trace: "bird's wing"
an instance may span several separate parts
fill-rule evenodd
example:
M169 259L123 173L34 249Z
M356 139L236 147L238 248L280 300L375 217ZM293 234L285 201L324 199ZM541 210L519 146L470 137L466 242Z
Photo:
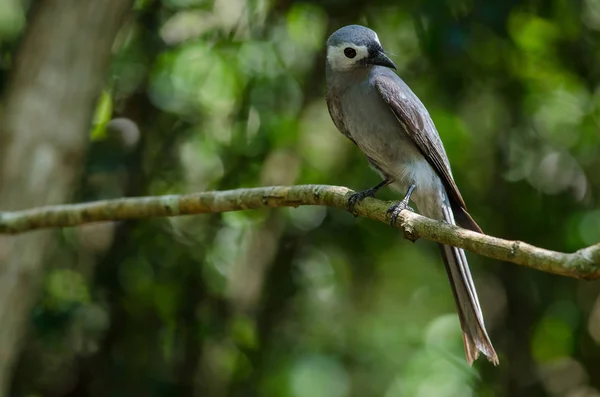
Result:
M352 137L348 129L345 124L341 105L337 96L328 92L326 96L326 100L328 109L332 120L339 131L349 139L356 144L356 141Z
M402 82L404 87L397 82L392 76L380 75L375 78L375 86L384 101L388 105L408 136L414 141L416 145L443 182L452 205L458 223L462 226L481 233L480 228L467 212L466 205L452 176L449 164L441 141L434 124L426 110L414 93Z

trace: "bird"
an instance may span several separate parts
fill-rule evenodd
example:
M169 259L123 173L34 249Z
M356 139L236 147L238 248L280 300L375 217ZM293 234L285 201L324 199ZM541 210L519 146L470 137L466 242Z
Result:
M374 197L378 190L388 185L394 190L405 193L403 198L388 209L393 226L402 210L414 210L408 205L411 199L421 215L482 233L481 229L467 211L466 205L453 178L449 161L439 134L431 117L420 99L394 71L397 67L385 52L375 31L362 25L347 25L335 31L327 40L326 59L326 103L333 122L339 131L354 143L366 157L370 164L384 180L372 188L352 194L348 200L348 208L352 213L356 204L368 197ZM461 326L466 358L470 366L479 356L480 352L495 365L499 364L498 357L486 330L480 304L464 250L439 243Z

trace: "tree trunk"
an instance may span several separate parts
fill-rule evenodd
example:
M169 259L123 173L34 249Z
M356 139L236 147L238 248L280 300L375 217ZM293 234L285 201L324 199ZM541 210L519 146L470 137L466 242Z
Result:
M0 121L0 210L13 210L68 201L80 170L88 139L89 125L94 106L101 90L115 37L132 5L132 0L83 1L79 0L43 0L38 2L12 70L12 78L7 89ZM13 367L22 337L26 331L26 320L31 305L38 293L45 255L52 237L51 232L36 232L16 237L0 236L0 397L6 395Z

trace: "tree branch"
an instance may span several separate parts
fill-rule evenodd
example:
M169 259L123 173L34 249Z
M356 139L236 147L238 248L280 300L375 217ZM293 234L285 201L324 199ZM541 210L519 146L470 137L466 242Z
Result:
M321 185L280 186L152 197L127 198L69 205L50 206L21 211L0 212L0 234L15 234L38 229L74 226L94 222L212 213L272 207L297 207L301 205L322 205L345 209L348 197L353 192L345 187ZM600 278L600 243L571 253L562 253L540 248L518 241L511 241L484 235L424 217L409 211L402 211L398 219L397 227L402 229L406 238L412 240L421 238L462 248L483 256L524 266L554 274L588 280ZM390 222L386 212L390 203L375 199L367 198L355 208L355 214L385 223Z

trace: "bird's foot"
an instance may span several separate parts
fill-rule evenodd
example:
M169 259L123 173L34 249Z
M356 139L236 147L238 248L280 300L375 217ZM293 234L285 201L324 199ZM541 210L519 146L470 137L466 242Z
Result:
M352 213L354 213L354 209L356 205L357 204L363 200L368 197L375 197L375 193L377 192L378 188L371 188L366 190L354 193L348 198L348 210Z
M414 213L414 209L408 205L409 201L406 196L404 199L399 202L394 204L387 210L387 214L391 214L390 223L391 226L394 227L398 217L402 210L408 210Z

